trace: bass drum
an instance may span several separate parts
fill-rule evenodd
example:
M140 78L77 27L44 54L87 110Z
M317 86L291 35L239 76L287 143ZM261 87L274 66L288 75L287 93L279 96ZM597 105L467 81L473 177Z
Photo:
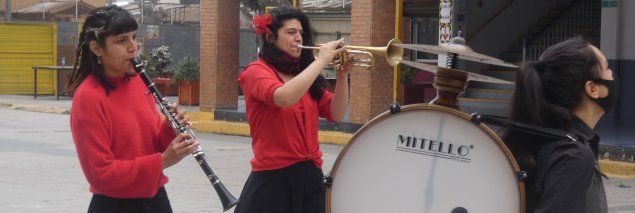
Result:
M470 122L470 117L462 112L448 108L424 104L404 106L399 113L393 114L385 112L362 127L340 153L331 172L332 184L327 190L327 211L331 213L384 213L388 212L409 213L459 213L463 212L476 213L486 213L499 212L503 213L524 212L524 186L517 178L519 168L511 153L496 134L484 125L476 125Z

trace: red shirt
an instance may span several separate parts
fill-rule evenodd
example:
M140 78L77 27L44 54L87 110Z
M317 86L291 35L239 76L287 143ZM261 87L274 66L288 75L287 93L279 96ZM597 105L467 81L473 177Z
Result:
M107 96L104 88L93 75L89 75L78 87L73 98L70 120L72 134L80 163L90 187L92 193L118 198L146 198L153 197L161 186L166 184L168 179L162 172L162 165L161 154L176 136L174 130L165 124L158 112L153 96L146 93L147 89L140 76L134 76L129 79L119 78L109 79L118 86Z
M250 128L254 156L251 160L252 171L259 171L279 169L306 160L312 160L319 169L322 165L322 154L318 141L318 116L333 122L330 104L333 96L331 92L324 90L324 94L319 102L313 99L308 91L300 100L291 107L283 108L277 106L274 102L273 94L276 89L283 86L283 82L275 70L264 61L260 59L250 64L240 74L238 80L243 91L246 105L246 112Z

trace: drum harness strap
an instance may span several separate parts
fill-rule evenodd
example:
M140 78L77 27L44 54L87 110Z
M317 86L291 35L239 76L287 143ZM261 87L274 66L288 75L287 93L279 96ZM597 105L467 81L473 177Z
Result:
M576 134L556 129L548 128L512 121L501 117L489 115L483 115L476 113L471 113L471 121L477 125L483 123L489 124L502 127L509 128L528 133L556 140L567 140L573 142L581 141L587 143L584 138ZM554 148L555 143L547 143L540 148L536 158L537 162L535 163L538 165L542 164L543 165L548 164L552 152ZM535 176L536 183L541 181L545 172L544 170L539 170ZM526 180L527 174L524 170L518 173L518 178L522 181ZM541 191L540 184L536 184L537 188L536 191Z
M471 121L476 124L485 123L512 129L549 138L560 141L565 140L573 142L582 142L589 145L589 142L583 137L576 134L556 129L548 128L511 121L507 119L496 116L488 115L482 115L475 113L471 113ZM609 177L600 171L598 164L596 160L592 177L589 187L587 190L587 196L597 194L605 194L603 187L598 187L598 185L602 186L601 179L609 179ZM536 157L536 165L547 165L555 148L555 142L547 143L540 148ZM595 197L601 203L591 203L591 205L587 205L587 209L591 212L607 212L606 205L606 200ZM546 170L537 170L534 182L534 189L536 193L540 193L542 190L540 182L541 182L545 174ZM522 171L517 174L519 180L524 181L527 177L526 171Z

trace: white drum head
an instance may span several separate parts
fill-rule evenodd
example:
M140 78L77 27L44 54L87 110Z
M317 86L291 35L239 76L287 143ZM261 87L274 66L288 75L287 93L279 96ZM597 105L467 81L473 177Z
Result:
M388 111L374 119L357 132L340 154L331 172L332 186L327 189L327 211L334 213L355 213L388 212L407 213L411 212L440 213L460 212L479 213L490 213L497 212L508 213L524 211L523 184L516 179L516 174L519 170L510 152L493 132L483 125L478 126L470 122L468 116L461 112L443 107L421 104L404 106L401 112L391 115Z

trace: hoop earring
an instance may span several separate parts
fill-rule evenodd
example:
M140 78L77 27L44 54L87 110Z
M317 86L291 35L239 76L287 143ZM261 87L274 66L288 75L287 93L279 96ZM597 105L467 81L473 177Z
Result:
M101 63L101 56L97 56L97 63L101 65L102 61Z

